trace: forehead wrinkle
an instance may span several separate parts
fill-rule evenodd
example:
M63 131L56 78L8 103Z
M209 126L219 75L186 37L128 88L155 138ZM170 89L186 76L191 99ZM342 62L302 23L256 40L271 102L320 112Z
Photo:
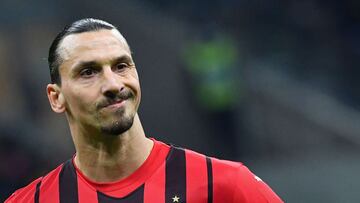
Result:
M117 30L113 29L114 30L103 30L87 32L83 33L73 34L66 36L62 41L58 49L58 52L61 57L63 61L69 60L71 56L82 51L87 50L95 50L99 47L104 45L109 47L114 46L120 45L123 49L127 51L131 58L131 52L126 40ZM104 33L104 32L112 33L110 35ZM100 34L103 35L96 36Z

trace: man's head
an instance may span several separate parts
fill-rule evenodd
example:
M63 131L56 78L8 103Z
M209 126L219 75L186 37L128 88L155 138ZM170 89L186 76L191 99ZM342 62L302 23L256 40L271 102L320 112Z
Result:
M97 31L103 29L109 30L116 29L115 26L112 25L104 21L96 19L88 18L87 19L83 19L76 21L71 24L67 25L55 38L52 43L49 50L48 61L50 71L51 81L53 83L57 83L55 84L61 85L61 77L59 74L59 67L62 62L62 58L59 54L59 47L63 39L67 36L73 34L83 33L86 32Z
M137 72L131 54L130 49L125 39L114 26L104 21L93 19L82 19L71 24L58 34L50 47L48 59L52 83L47 86L48 97L53 110L59 113L66 112L70 125L78 130L87 130L98 131L107 134L112 134L117 135L123 133L131 127L140 102L141 92Z

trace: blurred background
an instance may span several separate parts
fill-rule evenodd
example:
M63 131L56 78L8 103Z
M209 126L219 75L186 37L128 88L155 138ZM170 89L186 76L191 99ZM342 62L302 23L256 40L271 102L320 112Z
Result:
M139 111L147 136L221 158L241 161L266 182L287 202L301 203L336 202L360 202L359 190L360 152L360 79L360 2L355 0L335 1L306 0L302 1L288 0L249 1L245 0L184 0L176 2L162 0L144 1L139 0L77 1L64 0L55 2L42 0L35 1L1 0L0 7L0 121L0 201L4 200L16 189L51 170L73 155L74 149L65 117L52 112L47 100L45 88L50 79L47 63L48 48L56 34L67 24L84 17L100 18L116 25L130 44L140 77L142 88L142 103Z

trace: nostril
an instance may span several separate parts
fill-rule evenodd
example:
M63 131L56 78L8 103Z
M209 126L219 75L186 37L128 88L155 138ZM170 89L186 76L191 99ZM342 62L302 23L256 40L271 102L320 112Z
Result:
M111 99L117 98L116 97L116 93L112 91L106 91L104 94L105 96Z

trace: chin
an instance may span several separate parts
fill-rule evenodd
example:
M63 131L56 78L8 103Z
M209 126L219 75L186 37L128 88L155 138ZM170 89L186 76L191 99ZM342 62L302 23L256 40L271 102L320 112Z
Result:
M104 125L101 128L101 132L105 134L116 136L120 135L127 131L132 127L133 123L134 117L129 117L127 118L123 118L116 121L112 121L110 124Z

